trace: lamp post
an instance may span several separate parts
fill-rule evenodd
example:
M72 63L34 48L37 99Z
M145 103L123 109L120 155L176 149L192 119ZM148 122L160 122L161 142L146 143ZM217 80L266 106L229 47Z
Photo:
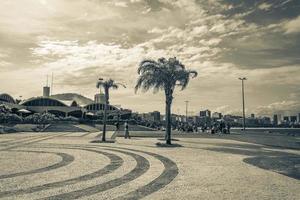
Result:
M105 80L103 78L99 78L99 79L96 85L98 87L96 88L100 88L103 87L104 89L105 100L104 105L104 109L103 124L103 128L102 141L105 142L106 140L106 130L107 116L108 112L107 114L109 103L109 91L112 87L112 89L116 89L120 86L123 86L125 88L127 87L125 85L120 83L116 83L115 81L111 79Z
M243 129L245 132L245 103L244 88L244 81L248 79L245 77L240 78L238 79L242 81L242 98L243 112Z
M188 105L189 101L185 101L186 105L186 123L188 123Z

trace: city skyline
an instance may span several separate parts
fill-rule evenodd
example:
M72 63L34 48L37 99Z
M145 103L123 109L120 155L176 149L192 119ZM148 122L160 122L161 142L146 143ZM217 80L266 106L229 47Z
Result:
M5 92L17 97L27 98L41 95L41 89L46 83L46 76L54 73L54 94L67 92L78 93L91 98L97 91L95 84L99 77L110 77L127 85L127 89L111 92L111 102L136 111L145 112L156 110L164 112L164 96L150 93L134 93L133 88L137 79L137 65L143 58L176 57L188 68L198 71L199 77L192 81L186 91L176 91L173 106L173 112L185 113L185 101L189 100L189 109L197 112L207 108L214 111L234 114L241 113L242 104L241 95L241 84L237 77L245 76L249 79L245 82L246 114L272 115L278 113L289 115L297 114L300 109L300 92L299 88L300 74L299 46L300 38L300 3L295 0L240 2L210 0L210 1L161 0L147 1L140 0L108 1L67 1L28 0L24 1L1 1L0 14L0 93Z

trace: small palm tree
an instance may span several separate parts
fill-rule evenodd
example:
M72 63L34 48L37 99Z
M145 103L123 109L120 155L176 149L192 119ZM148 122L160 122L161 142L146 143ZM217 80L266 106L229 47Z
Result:
M106 129L107 113L109 102L109 91L112 87L112 89L117 89L120 87L118 86L123 86L125 88L127 87L123 84L119 83L117 83L113 80L112 79L104 80L101 78L100 78L97 83L96 87L99 88L101 88L101 86L104 90L105 98L105 102L103 122L103 128L102 141L105 142L106 140Z
M176 58L171 58L167 59L163 58L158 59L158 61L150 60L143 60L140 64L138 70L139 77L136 84L135 89L136 93L140 87L143 91L147 91L151 88L153 88L155 93L159 91L159 90L163 90L165 94L166 102L165 112L166 116L166 133L165 138L167 144L171 144L171 107L173 99L173 94L176 86L181 87L181 91L187 87L191 76L193 78L197 76L197 72L190 70L186 70L185 66Z

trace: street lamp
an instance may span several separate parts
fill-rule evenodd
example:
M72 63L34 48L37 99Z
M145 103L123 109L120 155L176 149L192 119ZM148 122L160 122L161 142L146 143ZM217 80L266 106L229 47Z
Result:
M245 104L244 89L244 81L248 79L246 77L242 77L241 79L241 77L238 79L242 81L242 97L243 111L243 129L245 132Z
M120 83L116 83L115 81L111 79L105 80L103 78L99 78L99 79L96 86L101 89L102 86L104 89L105 100L104 105L104 109L103 124L103 128L102 141L105 142L106 127L107 121L107 114L109 103L109 91L112 87L112 89L117 89L119 85L123 86L125 89L126 87L125 85Z
M186 105L186 123L188 123L188 105L189 101L185 101Z

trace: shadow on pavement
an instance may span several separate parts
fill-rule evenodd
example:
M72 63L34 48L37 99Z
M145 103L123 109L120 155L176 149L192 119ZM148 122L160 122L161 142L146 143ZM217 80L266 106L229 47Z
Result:
M300 157L298 156L277 156L271 157L264 156L260 157L245 158L243 161L247 163L258 167L266 170L270 170L287 176L293 178L300 180Z
M268 149L264 149L264 146L254 145L244 144L246 145L240 144L233 144L223 143L218 145L217 147L205 148L205 150L229 154L243 155L250 156L249 158L245 158L243 161L248 164L258 167L265 170L269 170L278 173L295 179L300 180L300 156L296 154L289 153Z
M159 142L155 144L157 145L155 146L159 147L168 148L172 148L183 147L183 146L179 144L173 143L170 145L171 144L161 143Z

